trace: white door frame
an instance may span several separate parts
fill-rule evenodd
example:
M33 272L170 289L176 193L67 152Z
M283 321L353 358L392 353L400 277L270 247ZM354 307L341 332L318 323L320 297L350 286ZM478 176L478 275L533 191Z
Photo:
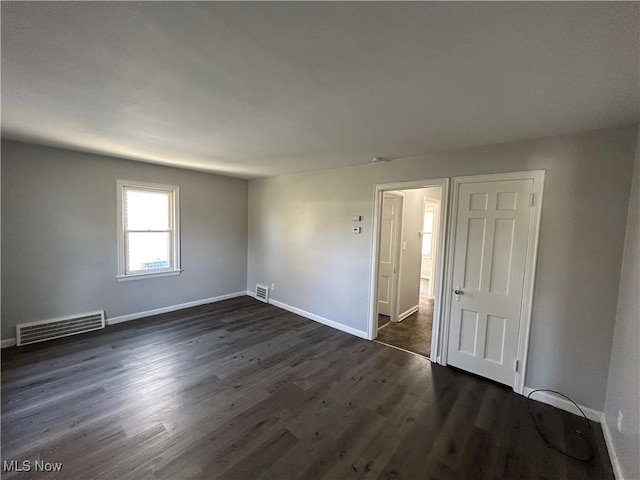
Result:
M441 339L448 339L450 326L450 317L452 296L453 254L456 233L454 228L457 220L458 194L460 185L464 183L529 179L533 179L532 208L530 220L529 237L526 258L525 273L519 323L518 345L517 356L518 367L516 371L513 389L516 393L524 394L524 384L528 360L528 355L536 262L537 256L545 171L541 170L481 175L452 177L451 208L447 226L447 246L446 279L444 283L444 308L442 316L443 335ZM440 343L443 362L438 362L445 366L448 353L448 342L443 341Z
M433 319L432 350L431 362L441 363L445 357L441 355L442 335L442 327L441 323L444 290L442 287L444 278L445 258L447 208L449 195L449 186L450 180L446 178L429 179L374 185L374 200L372 238L372 249L370 287L369 318L367 336L368 340L374 340L377 335L377 324L378 320L377 301L380 227L382 212L382 201L384 192L432 187L441 187L440 232L438 240L438 250L442 253L437 260L437 272L438 282L435 287L434 297L435 301Z
M434 320L436 303L442 303L443 298L445 266L444 251L446 229L442 227L446 225L446 219L441 207L446 204L446 199L444 189L441 189L441 196L439 200L431 199L425 199L425 203L430 201L434 206L434 213L432 230L431 267L429 282L429 290L433 292L434 304ZM442 363L442 357L439 348L440 342L446 343L444 337L440 335L442 328L442 322L439 321L437 327L434 326L431 342L431 352L438 352L435 356L438 363ZM439 307L439 316L443 311L442 307Z
M433 280L436 274L436 265L433 260L438 260L438 255L440 255L438 248L439 244L439 240L441 216L441 209L442 191L440 199L424 197L423 201L425 212L427 209L427 204L432 204L431 208L433 213L432 238L431 253L431 264L429 280L430 281L429 290L433 292L433 296L435 299L435 284Z

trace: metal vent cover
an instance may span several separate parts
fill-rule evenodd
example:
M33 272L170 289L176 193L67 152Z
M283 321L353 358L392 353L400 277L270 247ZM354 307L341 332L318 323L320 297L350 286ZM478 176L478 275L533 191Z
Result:
M256 299L257 299L266 303L268 303L269 299L269 287L264 285L257 284L256 287Z
M94 330L105 328L105 320L104 311L97 311L84 314L66 317L20 324L16 326L16 343L18 346L30 344L67 336L83 333Z

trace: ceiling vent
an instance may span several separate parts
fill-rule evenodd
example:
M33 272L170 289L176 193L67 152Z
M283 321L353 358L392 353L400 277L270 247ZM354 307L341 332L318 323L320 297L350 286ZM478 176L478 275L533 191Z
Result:
M269 287L264 285L257 284L256 287L255 295L256 299L266 303L268 303L269 299Z
M104 328L105 326L105 320L104 311L98 311L75 316L20 324L16 326L16 344L19 346L82 333Z

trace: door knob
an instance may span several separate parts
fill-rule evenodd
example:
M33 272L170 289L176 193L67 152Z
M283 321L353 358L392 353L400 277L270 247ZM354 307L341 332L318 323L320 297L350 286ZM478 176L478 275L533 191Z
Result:
M462 291L460 286L457 286L454 291L455 296L455 300L459 302L460 300L460 296L464 294L464 292Z

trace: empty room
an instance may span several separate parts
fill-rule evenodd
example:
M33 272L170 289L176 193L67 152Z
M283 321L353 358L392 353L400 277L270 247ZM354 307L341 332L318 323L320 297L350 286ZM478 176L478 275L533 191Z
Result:
M1 2L1 449L3 479L326 479L640 479L640 2L35 2Z

